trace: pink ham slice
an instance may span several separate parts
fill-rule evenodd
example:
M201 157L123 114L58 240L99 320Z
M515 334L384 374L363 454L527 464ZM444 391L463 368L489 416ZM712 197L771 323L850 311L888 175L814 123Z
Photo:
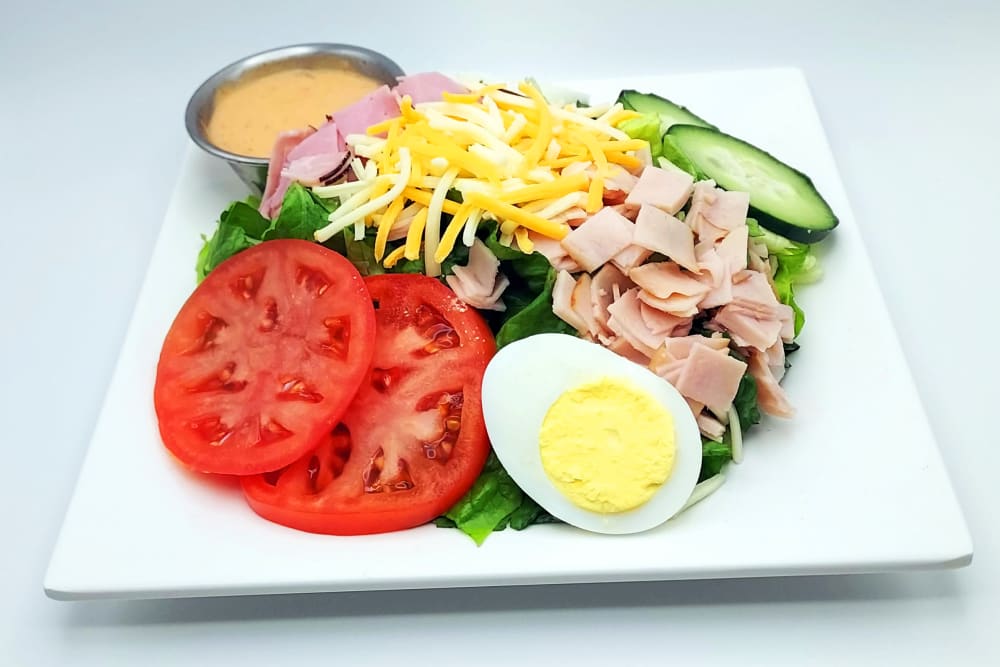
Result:
M729 303L733 300L732 283L732 275L726 264L720 256L714 246L710 245L706 247L700 244L695 250L699 260L699 279L710 288L699 304L699 308L704 310L721 306Z
M612 204L605 199L604 204L609 206L618 213L630 221L635 222L638 213L638 209L626 205L622 203Z
M678 316L665 312L646 303L642 302L642 291L639 294L640 303L639 308L643 320L652 333L659 335L671 336L676 329L690 325L691 319L685 316Z
M761 410L770 415L785 418L790 418L794 416L794 409L791 405L783 389L779 384L770 368L765 354L752 349L749 354L749 371L756 381L758 394L758 400Z
M623 337L617 336L607 342L606 347L613 352L629 360L644 366L649 362L648 357L634 347Z
M573 295L577 285L576 281L569 272L562 270L557 273L552 293L554 314L582 334L588 331L588 325L573 306Z
M711 337L699 335L691 335L687 336L669 338L664 342L665 348L665 352L677 359L683 359L689 356L691 349L697 345L702 345L714 350L719 351L727 350L729 345L729 341L720 335Z
M609 207L604 207L580 226L568 234L561 242L567 253L586 271L593 272L631 245L634 231L634 224Z
M740 381L747 369L747 364L732 357L725 351L718 351L704 345L693 345L685 361L685 365L675 386L683 396L702 403L717 416L723 416L728 410L737 392Z
M655 297L665 299L675 294L690 296L707 292L707 287L693 275L684 273L678 264L671 262L659 262L644 265L631 270L628 275L634 282Z
M639 293L639 299L645 304L650 307L677 317L684 318L690 318L696 315L699 311L698 304L703 299L703 294L687 295L673 294L665 299L657 297L644 290Z
M534 251L544 255L551 265L557 270L565 270L575 274L581 270L580 266L567 254L560 241L543 236L534 232L529 232L529 238L532 242L534 247Z
M620 191L626 195L633 190L638 181L638 178L622 168L615 168L611 174L605 178L605 185L606 191Z
M709 240L714 243L724 238L728 232L746 224L746 218L749 206L749 194L744 192L727 192L715 187L715 181L700 181L694 186L691 206L685 221L691 228L701 241Z
M717 244L716 249L719 256L725 263L732 275L742 270L747 269L748 263L748 252L749 230L745 224L729 232L722 241Z
M426 72L401 77L393 90L400 98L406 95L410 96L413 104L428 102L441 101L443 93L466 93L468 89L443 74L436 72Z
M326 176L335 174L347 165L346 153L338 153L336 154L320 154L303 157L287 164L281 171L281 177L291 182L299 182L305 185L312 186L320 185Z
M774 378L780 383L786 371L785 364L786 355L785 354L784 345L782 341L778 341L764 352L769 367Z
M657 363L650 362L649 369L675 387L686 364L686 360L674 360Z
M616 255L611 260L614 265L625 272L639 266L651 256L652 252L647 249L633 243Z
M741 347L752 347L762 351L769 348L786 333L792 316L789 307L779 303L766 276L758 272L743 270L734 275L732 288L733 300L718 310L713 321L730 333L735 343Z
M589 333L592 337L596 338L604 332L595 315L592 297L592 278L588 273L582 273L577 280L571 295L571 307L585 324L583 332Z
M640 303L637 296L639 288L632 288L624 293L608 306L609 318L608 325L617 335L622 336L634 347L648 358L652 356L656 348L660 346L666 335L653 333L646 324L640 312Z
M258 212L270 219L280 205L289 184L286 178L282 184L282 170L288 159L288 155L305 139L315 132L313 128L300 129L279 134L272 149L267 174L267 179Z
M612 332L608 324L609 317L608 306L615 300L616 294L620 295L636 285L623 273L611 264L607 264L591 277L591 300L595 319L605 334L609 336Z
M501 295L509 284L509 280L499 272L499 262L493 253L478 238L470 249L468 265L462 266L454 266L453 275L446 276L446 282L462 301L476 308L487 310L503 311L507 308L501 300Z
M746 270L733 274L733 298L756 303L777 306L779 303L773 289L765 276L758 272Z
M348 154L343 138L336 123L331 121L310 132L287 151L280 168L277 184L268 196L262 199L261 214L273 218L279 211L285 194L291 183L297 181L309 185L319 184L320 180L344 164ZM268 176L270 184L274 158L273 154Z
M302 159L320 155L334 155L342 158L346 148L343 136L338 125L333 121L329 121L321 126L304 140L296 145L287 155L287 162L289 166Z
M647 166L640 175L638 180L626 199L625 204L632 207L638 208L645 204L657 207L671 214L676 214L686 204L692 193L693 178L685 172L675 169L663 169L652 166Z
M368 127L400 115L400 109L396 97L387 86L381 86L365 98L333 114L333 119L336 123L345 137L352 134L365 134Z
M781 324L778 320L755 317L754 315L731 304L723 307L716 314L714 322L729 332L736 345L740 347L751 347L761 350L768 349L775 341L780 339Z
M713 416L704 413L696 414L696 421L701 433L712 440L720 441L725 433L726 426Z
M695 252L694 235L689 227L673 216L651 205L642 205L635 222L634 243L650 251L661 253L688 270L698 273L699 267Z
M777 305L778 313L778 318L782 325L780 332L781 340L788 343L793 341L795 336L794 327L795 314L790 305L782 304Z

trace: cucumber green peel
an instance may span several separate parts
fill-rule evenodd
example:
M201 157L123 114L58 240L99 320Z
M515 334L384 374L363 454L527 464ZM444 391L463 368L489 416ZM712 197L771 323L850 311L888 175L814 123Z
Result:
M749 192L751 210L762 226L793 241L808 243L819 241L837 226L839 221L828 204L817 190L809 177L766 152L744 141L715 129L694 125L678 124L670 127L665 137L705 176L712 179L724 190Z

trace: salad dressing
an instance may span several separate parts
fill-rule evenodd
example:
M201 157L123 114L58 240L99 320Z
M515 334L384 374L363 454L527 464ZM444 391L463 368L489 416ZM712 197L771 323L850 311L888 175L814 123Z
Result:
M343 66L327 65L321 62L314 66L302 65L278 69L262 68L218 89L214 99L214 107L205 129L207 138L215 146L235 154L252 157L268 157L279 132L324 124L327 115L358 101L382 85L380 81Z

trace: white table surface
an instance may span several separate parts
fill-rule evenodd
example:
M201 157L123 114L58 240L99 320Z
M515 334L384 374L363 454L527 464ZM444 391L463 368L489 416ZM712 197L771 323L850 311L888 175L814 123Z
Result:
M908 3L708 2L550 3L507 0L462 12L463 3L221 2L173 0L146 7L131 3L4 3L0 18L0 191L3 195L0 276L6 295L0 310L0 411L6 467L0 497L6 532L0 552L0 664L41 665L334 663L489 664L515 659L593 664L790 664L991 664L999 658L1000 566L998 532L1000 445L996 425L1000 355L997 349L1000 145L1000 3L950 1L907 10ZM782 65L801 66L810 83L895 322L976 544L974 563L960 571L842 577L374 593L138 602L58 603L44 597L40 583L122 340L187 139L181 117L190 91L214 69L248 52L301 41L351 41L385 51L408 69L482 70L557 79Z

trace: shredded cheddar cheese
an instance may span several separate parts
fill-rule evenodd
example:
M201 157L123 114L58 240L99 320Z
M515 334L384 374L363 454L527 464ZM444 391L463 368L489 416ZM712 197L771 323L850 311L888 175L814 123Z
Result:
M530 254L534 246L528 232L559 241L571 230L565 220L595 212L603 206L605 183L623 170L636 170L642 166L641 152L646 142L631 139L615 126L637 115L618 104L598 109L551 105L534 85L524 81L515 87L492 83L466 93L443 93L439 101L414 104L409 95L400 99L400 115L368 127L364 133L347 135L346 142L356 157L350 165L357 180L312 188L318 196L339 198L341 203L314 237L321 242L352 226L354 239L364 239L367 227L374 227L374 258L389 269L402 259L423 260L426 275L436 276L456 245L472 246L483 220L494 220L500 229L500 243Z

